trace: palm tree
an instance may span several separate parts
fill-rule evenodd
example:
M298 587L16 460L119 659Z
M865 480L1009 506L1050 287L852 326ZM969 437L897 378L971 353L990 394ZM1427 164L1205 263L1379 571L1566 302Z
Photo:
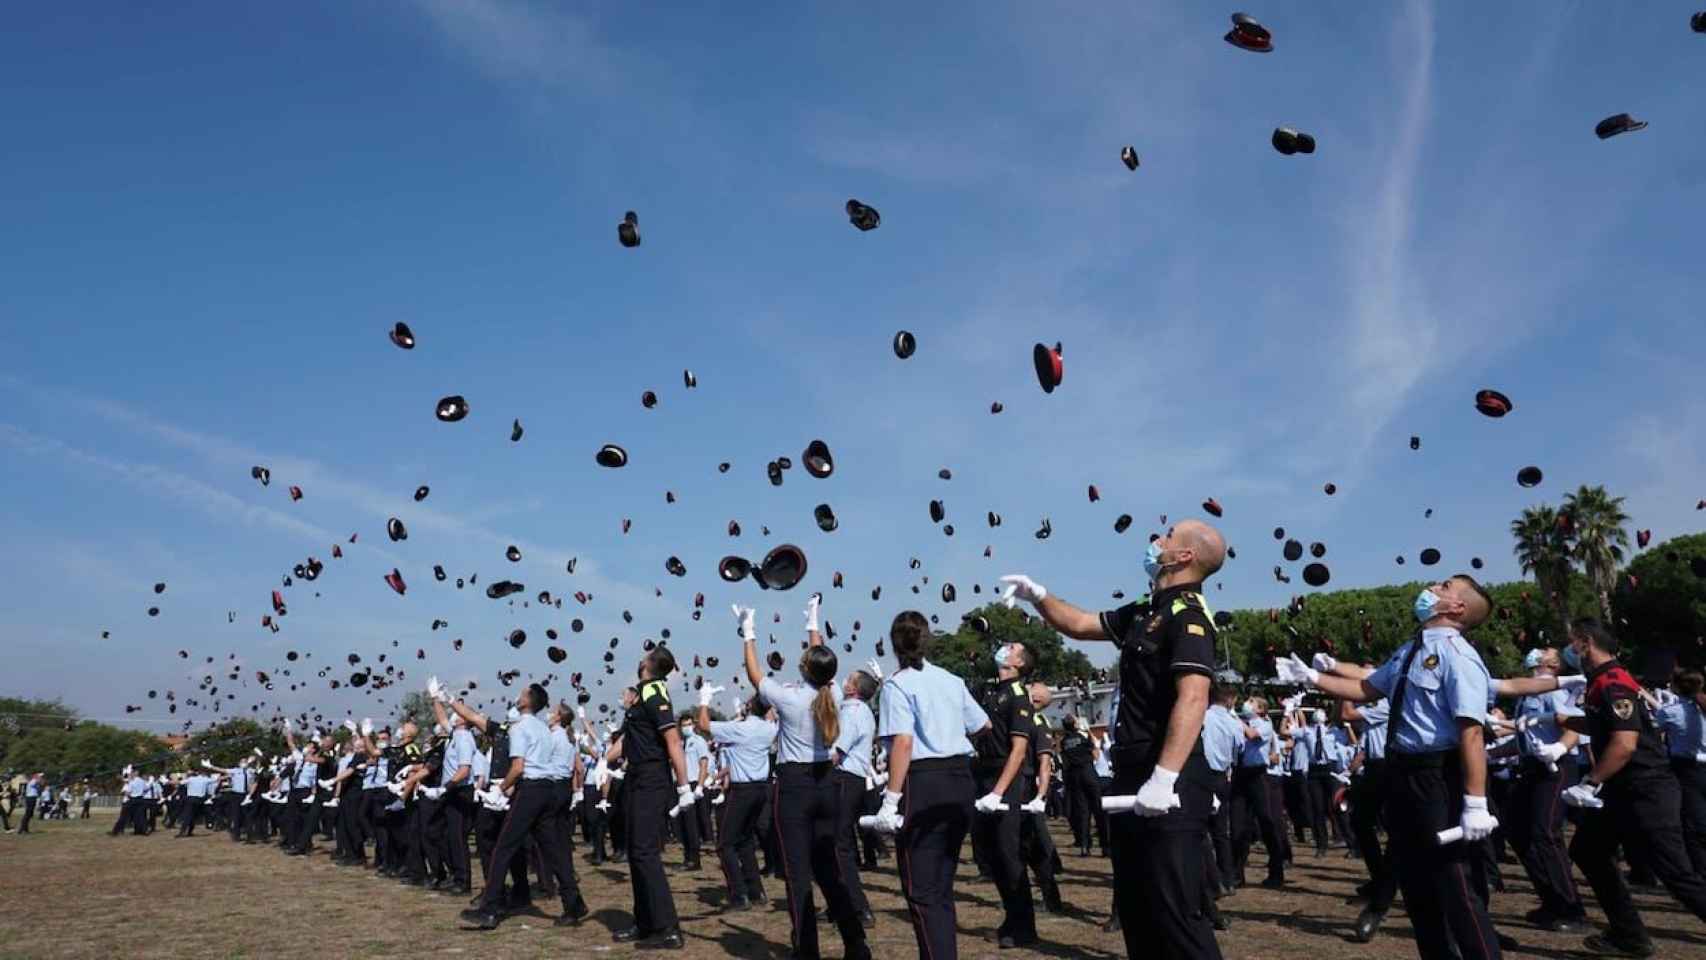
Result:
M1563 510L1571 516L1574 533L1571 555L1580 564L1597 594L1602 618L1608 625L1611 621L1610 594L1615 584L1616 573L1629 541L1623 526L1630 518L1622 509L1624 497L1610 497L1603 486L1582 486L1564 499Z
M1560 523L1560 514L1548 504L1524 509L1521 516L1510 524L1511 533L1516 540L1515 553L1524 573L1532 574L1556 617L1560 629L1567 629L1569 618L1568 594L1571 565L1568 524Z

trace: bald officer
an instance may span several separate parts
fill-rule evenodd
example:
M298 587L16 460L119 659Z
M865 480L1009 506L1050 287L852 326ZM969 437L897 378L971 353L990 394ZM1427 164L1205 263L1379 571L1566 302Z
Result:
M1215 630L1202 591L1204 581L1220 569L1227 551L1221 533L1199 520L1181 521L1149 545L1143 566L1154 588L1150 598L1096 615L1063 601L1025 575L1003 576L1004 602L1030 601L1050 626L1074 639L1111 642L1119 649L1119 681L1112 728L1113 795L1135 795L1135 815L1109 817L1116 906L1129 957L1154 953L1191 960L1221 957L1210 919L1201 907L1205 871L1201 839L1212 815L1215 778L1205 758L1201 737L1213 673Z

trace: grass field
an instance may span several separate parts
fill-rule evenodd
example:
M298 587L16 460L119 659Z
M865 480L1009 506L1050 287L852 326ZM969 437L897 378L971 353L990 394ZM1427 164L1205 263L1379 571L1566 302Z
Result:
M310 858L287 858L274 848L234 845L223 834L177 839L163 830L148 837L107 836L110 819L36 823L31 836L0 835L0 957L290 957L304 960L458 954L498 957L630 956L635 948L611 943L610 931L627 924L631 897L625 868L577 866L593 917L577 930L554 929L555 903L544 904L546 915L509 917L494 933L459 930L457 916L464 899L426 892L328 862L329 843ZM1357 909L1345 902L1364 870L1338 850L1318 861L1302 849L1288 890L1245 888L1220 903L1233 928L1219 937L1227 958L1360 958L1416 956L1407 921L1396 908L1376 942L1364 946L1348 940ZM974 882L970 863L962 866L958 888L961 957L1123 957L1123 941L1099 930L1109 905L1111 880L1106 860L1065 855L1064 892L1071 914L1039 917L1041 948L1000 952L988 938L1001 918L994 888ZM781 957L790 935L785 907L777 900L768 911L719 916L720 876L708 852L703 872L670 876L688 944L683 960ZM1520 919L1535 903L1519 866L1505 865L1506 893L1494 896L1495 921L1522 944L1521 955L1555 958L1592 956L1581 948L1582 934L1543 934ZM891 861L864 879L878 920L871 944L878 958L912 958L917 952ZM1659 891L1636 894L1664 958L1706 958L1706 927ZM840 943L831 926L821 931L825 957L840 957ZM771 897L780 897L781 881L767 880ZM667 850L666 865L679 861Z

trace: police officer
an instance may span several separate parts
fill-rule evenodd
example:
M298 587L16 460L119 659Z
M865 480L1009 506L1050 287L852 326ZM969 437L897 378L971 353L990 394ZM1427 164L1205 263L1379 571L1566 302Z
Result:
M646 941L660 948L679 949L684 946L677 913L661 861L663 823L671 808L684 809L693 804L692 787L676 717L668 694L667 681L677 665L667 646L658 645L643 657L638 670L640 686L625 714L620 742L613 744L607 756L624 760L623 797L628 862L634 901L634 925L614 932L616 942ZM670 788L672 774L677 788Z
M1365 942L1370 939L1397 892L1397 876L1381 845L1379 829L1383 822L1382 809L1385 779L1389 702L1383 699L1370 704L1341 703L1342 718L1360 727L1360 746L1352 761L1353 779L1351 790L1351 827L1370 879L1358 887L1358 893L1366 902L1356 928L1358 938ZM1380 909L1371 912L1368 905L1380 903Z
M1093 766L1093 750L1089 736L1080 728L1080 718L1070 714L1062 720L1062 734L1059 741L1059 751L1062 759L1068 820L1079 856L1086 857L1090 855L1092 835L1092 810L1099 810L1101 797Z
M1282 722L1280 734L1285 747L1284 769L1282 786L1285 807L1298 843L1305 842L1305 828L1314 831L1315 818L1308 776L1311 759L1306 733L1307 727L1296 710L1288 711ZM1318 857L1325 842L1318 837L1315 844Z
M1654 712L1654 719L1665 736L1670 763L1681 789L1684 840L1696 874L1706 878L1706 679L1698 669L1679 671L1672 684L1674 698Z
M1186 520L1149 544L1144 568L1155 588L1151 598L1096 615L1064 602L1025 575L1003 576L1004 600L1032 602L1048 624L1071 638L1112 642L1120 649L1120 682L1113 726L1114 795L1135 795L1134 815L1110 817L1115 903L1130 957L1156 952L1180 958L1219 958L1211 921L1202 909L1203 874L1202 839L1212 813L1214 776L1207 765L1200 736L1213 673L1215 629L1201 591L1203 581L1219 570L1226 548L1220 533L1201 521Z
M554 871L564 913L555 921L557 926L575 926L590 914L561 845L557 811L563 796L548 777L554 747L549 729L537 714L549 708L550 702L544 687L531 683L521 694L515 706L521 718L510 726L509 737L511 760L498 789L510 797L511 808L498 837L481 903L461 914L462 920L481 930L495 929L499 922L501 883L496 882L510 870L529 836L540 851L544 863ZM451 700L434 678L429 681L429 696L444 703L469 722L482 716L458 701Z
M44 773L38 772L28 779L24 791L25 806L18 830L19 835L30 833L29 825L34 816L41 796Z
M683 870L698 871L702 868L701 847L704 832L698 814L705 784L709 777L710 751L706 742L695 729L692 715L678 718L687 771L694 798L690 804L676 809L683 852Z
M980 796L974 805L978 815L972 819L973 844L982 848L1003 904L1004 918L996 932L998 944L1003 948L1030 946L1037 942L1034 906L1026 869L1020 854L1022 807L1028 800L1035 771L1030 764L1030 740L1036 730L1028 694L1023 680L1032 668L1034 655L1021 643L999 645L994 653L998 682L981 700L991 727L972 739L977 753L973 768Z
M1206 763L1215 775L1212 785L1215 799L1209 832L1211 861L1218 867L1216 871L1205 871L1206 887L1212 900L1234 888L1236 875L1231 838L1232 793L1231 777L1234 763L1244 742L1244 725L1233 712L1238 692L1232 684L1218 683L1214 690L1214 701L1205 714L1201 735ZM1216 930L1226 930L1225 920L1215 912Z
M900 668L885 684L879 700L878 738L887 743L889 780L873 824L876 832L896 835L895 847L901 888L907 901L921 960L957 960L957 942L954 877L973 811L975 786L968 760L975 753L969 736L981 733L991 722L959 677L927 661L932 632L926 617L915 611L904 611L893 620L888 640Z
M813 596L807 606L807 646L797 667L803 682L782 683L766 674L758 655L752 608L735 607L743 642L743 656L747 678L776 712L778 723L776 776L771 805L778 834L792 929L792 953L802 960L815 960L819 956L816 908L812 886L813 879L825 896L830 917L837 925L849 959L870 957L863 926L853 908L836 858L835 837L839 800L831 751L838 738L841 689L836 685L837 657L822 641L817 622L819 597Z
M468 836L476 812L472 777L474 760L478 752L473 732L462 715L446 710L440 701L434 700L435 713L452 731L442 760L439 786L444 792L439 799L441 826L441 848L448 866L450 881L447 892L453 895L467 896L471 888L471 870L468 853Z
M1563 662L1587 667L1588 684L1581 703L1584 715L1560 718L1569 729L1592 734L1597 761L1580 783L1564 791L1565 802L1590 810L1571 843L1570 856L1588 880L1609 922L1607 933L1589 936L1584 943L1592 952L1623 956L1650 956L1655 950L1616 861L1616 849L1621 843L1634 859L1644 860L1680 904L1706 920L1706 879L1695 873L1683 844L1680 788L1668 764L1655 726L1642 703L1640 685L1618 661L1619 640L1592 618L1573 621Z
M196 822L202 815L203 808L207 795L207 779L199 773L191 773L185 780L183 786L185 803L180 815L181 821L177 837L185 837L193 835Z
M1057 915L1067 912L1056 879L1061 866L1048 826L1048 800L1056 775L1058 749L1054 732L1045 712L1052 701L1052 693L1046 683L1032 680L1026 687L1032 710L1034 729L1028 745L1028 763L1036 771L1034 784L1027 789L1031 799L1022 806L1020 848L1023 861L1037 881L1046 911Z
M1277 823L1271 802L1272 792L1269 782L1269 766L1279 751L1278 736L1266 716L1266 701L1259 697L1252 697L1243 704L1239 712L1240 740L1232 780L1232 818L1234 837L1234 886L1243 886L1245 866L1256 835L1260 835L1268 856L1268 873L1262 886L1276 888L1284 884L1284 861L1283 832Z
M1339 771L1339 744L1327 722L1326 710L1318 707L1311 711L1307 724L1294 731L1294 737L1307 754L1307 786L1316 857L1323 857L1329 849L1329 825L1338 831L1340 817L1333 800L1339 785L1336 775Z
M308 813L319 777L318 768L320 760L317 732L311 731L307 742L302 748L298 748L291 719L286 717L284 723L286 741L293 765L286 811L286 824L284 832L284 850L291 855L306 855L311 846L314 825Z
M1506 821L1503 832L1514 848L1540 900L1538 908L1528 913L1527 920L1544 929L1560 932L1585 921L1585 912L1573 878L1563 842L1564 809L1561 792L1578 778L1573 755L1578 735L1558 725L1558 716L1579 716L1582 712L1571 704L1571 694L1561 690L1519 698L1514 713L1516 732L1513 743L1520 762L1515 783L1504 806ZM1524 663L1535 677L1559 675L1560 657L1554 649L1535 649L1528 652Z
M220 795L220 800L225 810L226 824L231 839L235 842L242 839L247 818L247 807L243 806L251 783L250 759L245 755L234 768L219 768L206 758L202 762L204 768L226 777L225 789Z
M880 666L872 659L865 670L852 671L844 683L839 711L839 733L833 745L835 769L832 779L838 796L835 829L835 854L852 909L864 927L869 930L875 925L860 875L856 832L858 818L863 811L867 788L874 775L872 760L876 720L869 704L875 698L882 676Z
M698 721L720 748L728 778L718 831L717 850L727 893L725 912L742 912L767 903L756 856L757 838L766 821L769 793L769 751L779 732L774 712L757 696L746 704L743 717L730 721L712 721L709 714L710 701L722 688L705 683L699 691Z
M1361 680L1322 673L1293 657L1281 663L1281 676L1316 685L1330 695L1365 703L1388 697L1392 703L1387 746L1387 796L1385 806L1392 855L1422 958L1447 956L1454 948L1464 960L1491 960L1500 956L1500 942L1482 899L1471 892L1471 858L1497 825L1487 807L1487 767L1484 731L1492 682L1478 653L1461 634L1485 621L1493 604L1475 579L1460 574L1421 590L1413 606L1422 630L1378 669ZM1463 829L1463 841L1441 845L1435 835L1455 825Z

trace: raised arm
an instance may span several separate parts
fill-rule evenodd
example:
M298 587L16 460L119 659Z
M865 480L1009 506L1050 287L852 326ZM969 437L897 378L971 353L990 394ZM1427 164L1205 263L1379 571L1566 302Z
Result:
M758 656L754 623L755 612L753 608L738 605L733 605L733 610L737 618L743 645L743 658L748 679L755 689L760 686L764 677L763 669Z
M823 638L819 629L819 611L821 603L821 594L815 592L809 599L804 612L806 620L807 641L809 647L822 646Z
M1057 631L1073 639L1100 641L1108 640L1098 615L1081 609L1051 594L1042 586L1024 574L1013 574L998 578L1002 591L999 601L1010 608L1018 601L1032 603L1046 623Z

